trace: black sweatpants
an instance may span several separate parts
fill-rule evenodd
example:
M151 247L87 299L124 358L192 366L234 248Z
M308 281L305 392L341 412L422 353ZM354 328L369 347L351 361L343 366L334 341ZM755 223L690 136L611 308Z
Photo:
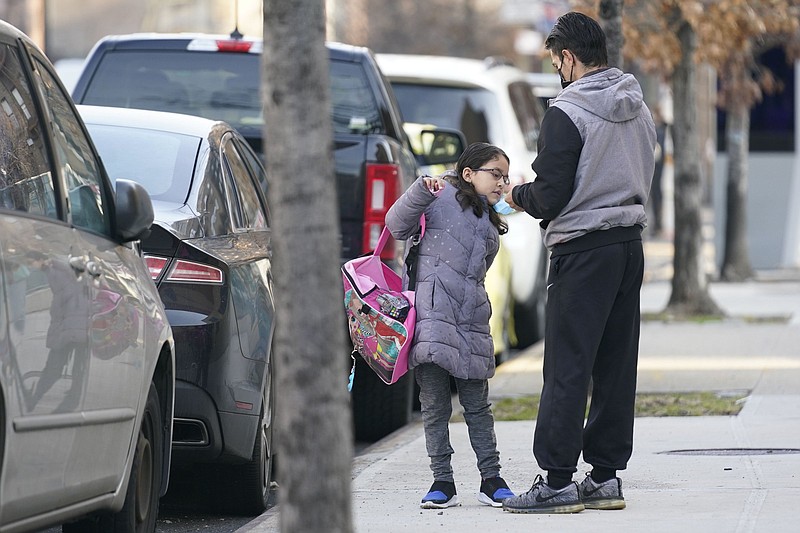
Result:
M632 240L569 254L553 256L549 267L544 352L544 380L532 451L541 469L569 477L576 471L579 455L583 451L584 460L594 467L616 470L625 469L632 452L634 408L640 325L640 292L643 276L644 260L641 240ZM590 410L584 426L584 418L590 381L592 385Z

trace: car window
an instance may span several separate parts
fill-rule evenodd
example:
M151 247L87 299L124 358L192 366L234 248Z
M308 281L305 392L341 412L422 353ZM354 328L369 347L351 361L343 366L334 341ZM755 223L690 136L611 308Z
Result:
M185 203L189 192L196 156L201 140L197 137L175 133L139 128L102 125L87 123L93 141L102 159L110 179L115 182L119 178L134 180L144 186L152 200Z
M70 106L69 97L63 93L50 71L37 59L37 74L47 103L46 107L53 130L55 147L56 162L61 168L69 196L72 222L76 226L110 236L111 228L110 214L107 209L108 193L97 161L91 149L89 141L82 128L81 123Z
M222 150L230 180L233 194L231 202L237 204L232 211L235 228L240 229L266 229L266 221L259 196L248 166L244 162L229 136L223 143Z
M81 103L87 104L177 112L218 120L224 120L246 135L259 135L263 123L260 95L260 56L256 54L213 52L148 50L144 51L118 51L104 55Z
M430 124L441 127L458 129L464 133L468 144L476 142L488 142L503 146L503 133L498 103L494 94L487 90L478 88L451 87L393 82L392 87L401 110L404 121L413 123Z
M136 108L177 112L228 122L247 138L261 137L263 121L259 88L261 71L259 55L217 52L148 50L144 51L117 51L105 53L80 103L92 105ZM356 133L384 131L380 111L363 67L358 64L332 60L330 64L331 95L334 132L339 133Z
M57 214L54 187L44 139L41 135L40 121L16 50L5 44L0 44L0 107L0 208L13 210L56 218Z
M333 128L335 133L369 133L385 131L379 108L365 72L361 64L332 60L330 64L330 91L333 117Z
M532 92L531 88L527 82L519 82L509 84L508 89L510 100L517 120L524 137L528 151L535 151L537 148L537 142L542 118L544 111Z
M260 160L253 151L246 146L243 146L239 143L235 143L239 152L250 168L252 174L255 178L257 185L261 190L262 197L265 202L265 211L267 218L266 223L269 227L271 218L268 200L268 192L269 186L265 170Z

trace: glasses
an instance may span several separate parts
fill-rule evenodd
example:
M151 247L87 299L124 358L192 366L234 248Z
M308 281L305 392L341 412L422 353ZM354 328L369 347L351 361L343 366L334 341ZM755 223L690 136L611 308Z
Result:
M496 181L502 181L506 185L510 184L509 176L503 174L501 170L497 168L477 168L473 171L482 171L491 173L495 180Z

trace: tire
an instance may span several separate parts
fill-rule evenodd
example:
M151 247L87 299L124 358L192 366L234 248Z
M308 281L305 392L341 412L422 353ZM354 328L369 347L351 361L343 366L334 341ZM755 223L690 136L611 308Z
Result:
M410 422L412 410L413 374L411 370L397 382L391 385L384 384L361 358L356 357L356 370L352 392L352 402L355 440L365 442L375 442Z
M100 532L123 533L151 533L155 531L158 514L161 483L161 473L164 459L163 452L162 412L158 395L155 385L151 383L138 437L125 500L122 508L118 513L97 515L80 521L62 524L62 533L85 533Z
M511 341L509 333L507 328L502 331L503 345L503 349L495 353L495 362L496 366L498 366L505 362L509 360L511 356Z
M533 345L544 337L545 325L545 313L547 297L546 285L549 257L547 250L542 250L541 257L537 271L533 294L528 302L516 302L514 306L514 320L517 340L516 349L523 349Z
M214 486L223 511L244 516L257 516L263 513L268 507L274 459L273 436L275 406L274 383L274 375L271 362L267 368L267 375L265 381L259 425L254 444L251 459L243 464L222 467L222 482Z

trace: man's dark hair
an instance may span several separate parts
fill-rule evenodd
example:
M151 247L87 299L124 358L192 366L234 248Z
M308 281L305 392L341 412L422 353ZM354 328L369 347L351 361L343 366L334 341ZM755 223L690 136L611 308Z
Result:
M606 66L608 62L608 57L605 33L597 22L583 13L575 12L569 12L559 17L545 42L545 48L554 52L559 58L563 60L563 50L568 50L574 54L581 63L588 67L599 67Z

